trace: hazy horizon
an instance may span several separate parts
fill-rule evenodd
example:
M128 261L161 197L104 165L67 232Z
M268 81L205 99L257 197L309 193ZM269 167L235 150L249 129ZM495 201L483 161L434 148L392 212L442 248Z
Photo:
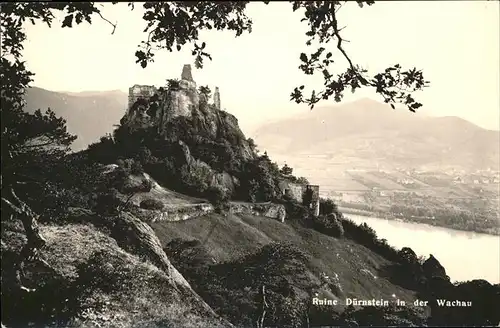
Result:
M348 25L343 32L346 39L351 40L345 46L352 59L372 73L399 62L404 68L416 67L423 70L425 78L431 81L431 86L415 96L424 104L420 113L435 116L458 116L486 129L500 130L499 95L500 83L499 2L415 2L381 2L361 9L354 3L348 3L339 12L340 25ZM222 107L236 115L243 125L253 125L308 111L307 106L291 103L289 96L294 87L303 84L310 87L321 87L322 76L313 78L305 75L298 69L300 53L315 50L305 45L306 24L300 22L300 12L293 12L290 3L250 3L247 12L254 22L253 32L236 38L229 32L206 31L200 32L200 40L207 42L207 49L214 61L206 61L203 70L193 69L193 76L198 85L220 86ZM36 74L32 86L59 92L106 91L126 91L134 84L162 85L167 78L179 77L184 63L193 64L194 58L190 55L191 47L186 47L180 52L158 51L155 62L143 69L136 63L134 54L140 41L144 39L141 7L138 3L132 13L125 4L103 4L102 14L112 22L118 22L115 34L111 35L112 26L96 17L91 25L84 23L71 29L61 29L57 23L51 28L41 24L27 26L27 39L24 55L28 68ZM343 103L363 98L369 98L381 102L381 98L368 91L361 91L352 96L348 91ZM345 61L339 55L336 68L345 69ZM335 105L333 99L319 105ZM328 45L333 51L336 45Z

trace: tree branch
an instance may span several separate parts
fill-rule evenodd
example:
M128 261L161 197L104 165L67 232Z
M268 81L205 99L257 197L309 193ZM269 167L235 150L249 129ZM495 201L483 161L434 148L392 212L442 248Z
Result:
M334 34L337 38L337 49L342 53L349 63L349 64L351 68L355 73L356 70L353 64L353 63L345 51L342 46L342 42L343 40L341 36L340 35L340 31L344 28L339 29L338 27L338 23L336 15L336 10L332 10L332 25L334 33Z
M100 17L100 18L108 23L112 26L113 26L113 31L112 29L111 35L113 35L115 31L117 26L117 21L115 24L111 23L108 19L106 19L98 10L97 13Z

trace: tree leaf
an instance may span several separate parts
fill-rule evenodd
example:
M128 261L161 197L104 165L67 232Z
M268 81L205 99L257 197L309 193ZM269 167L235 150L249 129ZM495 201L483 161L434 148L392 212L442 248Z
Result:
M70 27L71 29L73 20L73 14L69 14L71 15L67 15L64 19L62 25L63 29L65 27Z

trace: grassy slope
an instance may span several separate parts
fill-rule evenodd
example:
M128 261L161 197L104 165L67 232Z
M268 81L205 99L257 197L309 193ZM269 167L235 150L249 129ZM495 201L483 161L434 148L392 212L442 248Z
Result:
M206 247L217 262L229 260L236 258L248 251L255 251L261 246L274 241L281 242L291 242L311 255L312 261L309 270L317 277L321 272L331 276L338 274L340 282L346 297L355 297L359 299L383 298L389 300L393 299L393 293L400 299L408 302L414 300L414 293L393 284L378 275L379 268L391 263L363 246L347 239L337 239L292 223L284 224L268 218L245 215L238 216L234 215L226 217L212 214L200 218L178 222L158 222L151 224L164 246L174 238L206 240Z
M59 326L72 327L96 327L101 326L122 328L127 327L191 327L195 328L216 327L231 327L226 322L220 321L218 316L195 294L170 272L164 272L154 265L136 255L130 253L118 246L115 240L90 224L75 224L53 225L40 224L40 231L47 241L47 246L43 249L42 256L54 271L43 269L28 270L41 288L26 300L26 322L10 323L14 327L27 327L29 320L38 316L39 305L28 307L42 298L48 305L47 309L54 307L60 321ZM2 231L2 254L10 247L16 247L24 237L18 222L9 222L7 229ZM34 326L58 326L56 323L50 325L50 319L43 319ZM70 312L60 310L72 308Z

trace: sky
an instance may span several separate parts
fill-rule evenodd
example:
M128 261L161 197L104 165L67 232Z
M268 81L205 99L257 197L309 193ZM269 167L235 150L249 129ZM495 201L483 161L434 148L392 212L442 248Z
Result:
M423 105L421 113L436 116L459 116L484 128L498 130L500 125L500 68L499 1L383 1L360 9L355 2L345 4L338 13L339 24L346 27L342 32L344 38L351 41L344 46L353 61L374 73L399 62L405 69L415 67L423 70L425 78L431 82L431 86L415 96ZM290 102L290 94L294 87L304 84L310 89L321 86L322 77L305 76L298 68L300 53L314 50L305 45L307 24L300 22L301 12L293 12L290 3L271 3L267 5L256 1L248 5L247 14L253 21L253 31L236 38L232 32L204 31L199 35L214 60L206 62L202 70L193 69L193 76L198 85L218 86L220 90L222 107L237 116L241 124L247 127L308 111L307 106ZM120 90L127 91L133 84L164 85L167 78L179 78L184 64L194 64L190 47L171 53L165 50L156 55L155 62L144 69L135 63L135 53L138 45L145 37L140 3L133 12L123 3L115 5L101 3L103 16L118 24L115 33L111 34L112 26L96 17L91 25L84 23L73 28L61 28L55 23L51 29L41 24L26 26L28 38L24 45L24 55L28 68L36 74L32 85L50 90L70 92ZM364 97L383 100L368 90L353 94L348 93L343 101L351 101ZM340 72L348 65L341 56L336 56L336 69ZM335 44L327 44L327 50L335 50ZM333 99L320 105L334 104Z

